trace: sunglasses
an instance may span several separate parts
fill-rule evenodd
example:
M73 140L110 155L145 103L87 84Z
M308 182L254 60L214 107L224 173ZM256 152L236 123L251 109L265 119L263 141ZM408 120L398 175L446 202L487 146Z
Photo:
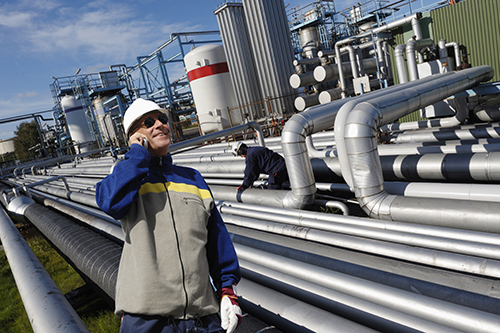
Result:
M168 118L166 115L162 114L160 115L154 116L150 116L144 119L145 120L141 123L147 128L151 128L155 124L156 120L158 120L163 124L168 124Z

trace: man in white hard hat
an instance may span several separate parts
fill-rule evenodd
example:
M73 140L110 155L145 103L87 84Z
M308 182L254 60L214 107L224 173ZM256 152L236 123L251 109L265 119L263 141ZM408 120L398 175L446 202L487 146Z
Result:
M233 287L240 281L239 265L231 239L216 207L210 190L200 174L194 169L173 165L171 156L168 152L171 142L171 135L165 111L152 101L138 99L128 108L124 118L124 127L129 139L130 149L125 155L125 160L117 164L109 175L96 185L96 201L104 212L121 221L125 238L116 287L116 314L122 317L120 332L225 332L234 332L241 319L241 313Z

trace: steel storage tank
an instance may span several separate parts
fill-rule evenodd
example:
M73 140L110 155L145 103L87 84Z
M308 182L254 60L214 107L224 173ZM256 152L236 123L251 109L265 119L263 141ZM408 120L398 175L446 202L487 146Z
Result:
M92 142L91 144L79 147L82 153L89 151L97 146L89 128L86 113L85 115L86 108L81 101L72 96L67 95L62 98L61 103L62 108L65 114L67 125L69 129L72 140L76 143Z
M236 106L236 100L232 84L228 66L224 52L223 46L218 44L208 44L196 48L184 56L184 60L187 74L189 80L194 101L203 134L211 133L231 126L229 124L236 125L241 123L241 114L232 112L230 121L227 108Z
M6 139L4 140L0 139L0 155L16 151L15 150L14 143L14 138L9 138L11 139Z
M241 3L234 3L226 3L213 12L217 18L227 60L237 101L240 106L249 105L242 108L242 113L247 113L250 120L256 120L266 116L261 105L254 103L264 100L261 94L261 90L258 81L256 67L251 48L250 43L243 6Z
M262 93L262 97L279 98L271 100L272 109L273 114L280 116L285 112L289 114L294 112L294 95L295 91L289 86L289 78L294 72L293 62L294 60L294 55L284 3L282 0L242 0L243 3L246 21L257 70Z

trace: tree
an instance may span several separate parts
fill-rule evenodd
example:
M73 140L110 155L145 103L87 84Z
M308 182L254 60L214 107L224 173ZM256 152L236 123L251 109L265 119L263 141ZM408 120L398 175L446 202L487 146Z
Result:
M14 133L16 137L14 139L14 146L15 152L19 158L22 162L30 160L36 157L36 149L29 150L34 147L41 144L39 135L35 121L30 122L23 122L18 125L16 130Z

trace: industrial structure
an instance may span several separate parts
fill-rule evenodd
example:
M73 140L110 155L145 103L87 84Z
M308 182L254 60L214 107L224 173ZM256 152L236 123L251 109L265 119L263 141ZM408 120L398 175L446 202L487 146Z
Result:
M0 215L0 235L14 272L24 284L34 283L25 277L40 267L22 267L27 258L10 258L19 242L9 218L28 220L40 230L102 297L112 303L123 238L119 222L100 211L95 202L95 184L105 177L128 149L121 122L127 106L138 97L151 99L169 110L174 143L170 149L174 163L197 169L206 178L233 240L243 272L238 291L243 311L284 332L500 332L500 323L500 130L500 57L500 2L493 0L436 1L431 7L417 6L420 1L368 1L337 12L334 1L318 0L303 8L289 8L280 0L246 0L225 3L214 9L220 31L173 34L167 42L132 66L111 65L109 72L56 78L51 86L55 104L53 117L57 122L58 157L2 171L1 201L10 216ZM240 194L235 188L242 183L245 160L232 156L232 143L237 140L268 147L284 156L290 180L286 190L267 190L265 175ZM24 300L34 328L52 325L85 332L64 300L53 301L61 308L48 314L39 303ZM195 136L182 126L196 118ZM484 40L479 31L488 31L488 40ZM52 295L50 282L42 283ZM23 300L36 296L22 293Z

